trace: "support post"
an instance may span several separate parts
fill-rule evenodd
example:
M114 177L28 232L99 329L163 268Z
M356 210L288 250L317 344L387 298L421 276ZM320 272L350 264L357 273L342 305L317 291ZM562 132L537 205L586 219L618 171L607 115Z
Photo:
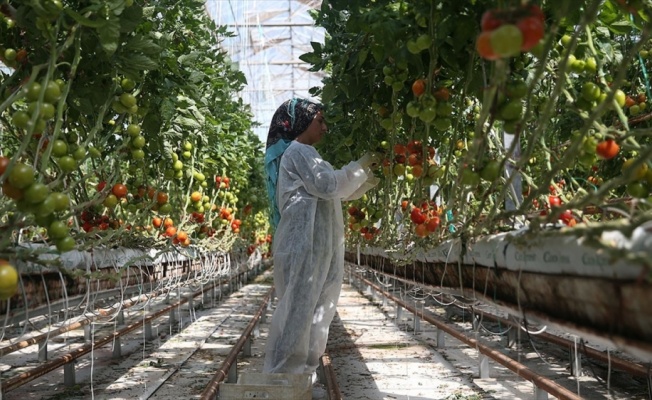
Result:
M116 336L114 337L113 346L112 357L113 359L117 359L121 358L121 345L120 336Z
M518 337L519 331L518 333L518 328L514 326L513 326L508 330L507 335L507 347L510 348L514 347L517 343L518 341Z
M177 322L176 314L176 310L175 308L171 308L169 314L169 322L171 326Z
M144 337L146 341L151 341L153 338L152 327L151 320L147 320L144 324ZM148 315L150 310L150 309L149 305L146 305L144 309L145 317L146 319Z
M480 317L478 314L474 313L472 313L472 327L473 331L478 332L480 327Z
M489 359L486 355L482 355L480 359L479 372L480 379L487 379L490 377L489 370Z
M548 393L544 390L536 386L535 387L535 400L548 400Z
M70 387L75 386L76 382L75 371L74 360L64 364L64 384L66 387Z
M42 362L47 361L48 357L47 348L47 340L44 341L39 343L38 348L38 361Z
M413 327L414 333L420 333L421 331L421 326L420 319L415 313L414 318Z
M396 310L396 318L397 322L401 320L403 316L402 317L403 312L403 308L399 305L397 303Z
M229 369L227 380L227 382L232 383L236 383L237 381L237 374L238 376L237 369L237 360L235 360L231 365Z
M243 348L243 353L244 357L251 357L252 353L251 354L252 340L251 334L245 342Z
M437 329L436 340L436 347L439 348L444 348L445 346L445 333L443 330L439 329Z
M121 326L125 324L124 310L120 310L117 315L117 324Z
M88 343L89 342L91 342L92 338L93 328L93 324L91 321L89 324L84 326L84 341Z
M571 369L571 374L576 378L580 377L581 375L581 354L575 352L573 348L572 347L570 351Z

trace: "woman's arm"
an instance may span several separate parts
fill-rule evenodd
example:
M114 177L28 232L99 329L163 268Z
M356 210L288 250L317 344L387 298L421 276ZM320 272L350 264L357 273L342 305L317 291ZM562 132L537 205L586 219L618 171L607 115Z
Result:
M366 182L368 175L362 166L356 162L351 162L339 170L335 170L328 162L324 161L315 149L310 146L300 145L288 150L284 156L285 159L281 166L282 169L286 161L291 166L290 175L297 174L296 178L300 179L307 192L314 196L327 199L341 198L347 198L351 195Z

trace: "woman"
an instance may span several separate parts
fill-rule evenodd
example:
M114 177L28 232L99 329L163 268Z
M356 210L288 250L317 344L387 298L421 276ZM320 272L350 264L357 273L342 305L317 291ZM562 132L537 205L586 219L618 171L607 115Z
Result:
M274 114L268 135L265 161L271 209L271 221L275 232L273 241L274 269L274 282L279 300L272 319L267 345L263 373L313 374L318 366L319 358L325 350L329 327L335 313L343 277L344 251L344 230L341 200L358 198L378 181L367 168L378 161L375 156L365 155L359 161L350 163L340 170L336 170L318 154L313 145L321 140L327 130L321 106L308 100L295 98L284 102Z

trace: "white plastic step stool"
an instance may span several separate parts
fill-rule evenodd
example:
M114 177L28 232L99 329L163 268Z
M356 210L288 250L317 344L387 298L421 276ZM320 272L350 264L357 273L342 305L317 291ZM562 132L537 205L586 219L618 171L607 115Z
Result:
M257 399L274 400L312 400L312 380L310 374L276 374L246 373L239 376L237 383L221 383L219 391L219 400L225 400Z

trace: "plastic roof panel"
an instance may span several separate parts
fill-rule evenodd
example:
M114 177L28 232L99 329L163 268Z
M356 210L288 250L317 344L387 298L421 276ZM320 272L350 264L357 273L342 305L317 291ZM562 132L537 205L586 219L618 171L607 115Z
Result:
M312 50L311 41L324 43L324 30L315 26L308 10L321 7L321 0L207 0L206 9L217 24L226 26L237 36L223 40L223 46L246 76L248 84L240 94L245 101L251 105L255 120L262 125L254 129L264 144L266 138L269 122L278 105L292 96L312 98L307 91L312 87L321 85L322 74L308 71L309 65L299 60L299 56Z

